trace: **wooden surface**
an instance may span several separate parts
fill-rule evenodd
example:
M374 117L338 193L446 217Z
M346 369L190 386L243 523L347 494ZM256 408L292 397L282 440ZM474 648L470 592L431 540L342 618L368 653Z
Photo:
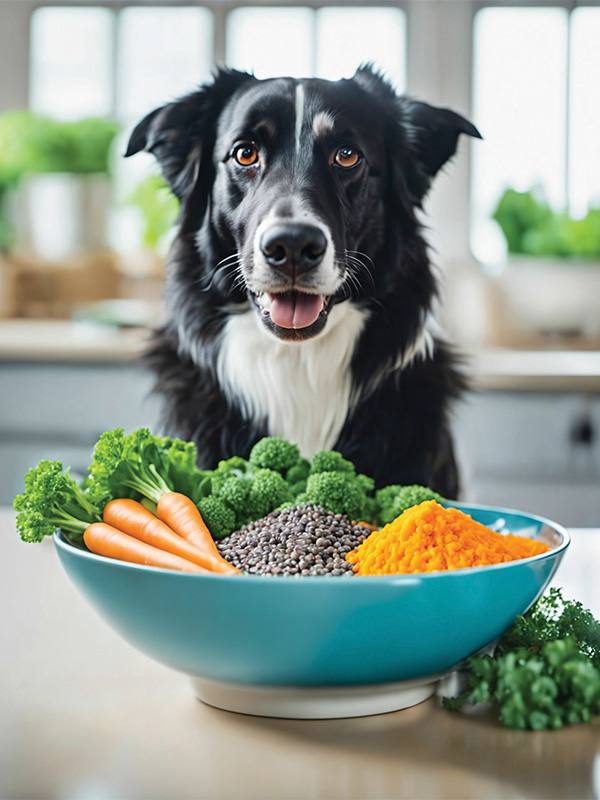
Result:
M297 721L254 718L223 712L203 705L194 698L186 678L146 658L120 639L91 609L64 575L50 540L36 546L21 543L14 531L14 512L0 509L0 798L59 798L63 800L122 798L377 798L596 798L600 796L600 720L554 732L509 732L488 717L456 714L441 709L434 698L406 711L359 719L324 721ZM600 529L572 531L573 541L554 582L600 615Z

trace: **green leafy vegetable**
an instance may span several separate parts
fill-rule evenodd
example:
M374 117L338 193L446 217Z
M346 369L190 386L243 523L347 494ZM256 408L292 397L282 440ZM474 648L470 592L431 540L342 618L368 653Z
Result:
M73 539L81 541L85 530L91 522L101 521L100 510L81 490L76 481L69 476L68 471L64 472L61 462L43 460L35 467L29 470L25 477L25 491L14 499L14 507L18 512L16 524L18 533L24 542L39 542L46 536L50 536L58 528L71 535Z
M351 475L355 475L355 467L351 462L343 457L340 452L323 450L315 454L310 465L310 475L326 472L335 472L346 473Z
M526 614L518 618L499 643L494 656L474 656L467 660L468 686L462 694L454 698L444 698L444 705L450 709L458 709L467 701L474 704L491 703L497 708L500 720L506 727L535 730L560 728L564 725L587 722L600 713L600 623L577 601L564 600L560 590L553 588Z
M302 458L299 462L288 469L285 476L286 481L290 487L290 490L295 497L300 494L306 491L307 480L310 472L310 462L306 459Z
M103 433L97 443L86 483L89 495L101 509L112 499L127 497L138 499L145 497L157 503L165 492L177 491L191 498L195 503L208 493L208 485L212 473L196 468L196 449L194 444L175 439L154 437L148 429L141 428L125 436L123 429L116 429Z
M428 488L418 485L396 485L392 484L377 491L375 497L378 507L376 518L377 524L382 527L395 519L407 509L431 499L441 503L443 499L439 494Z
M298 446L280 437L264 437L252 447L249 457L249 462L254 466L260 468L266 468L284 474L291 468L298 464L300 460L300 451Z
M362 520L366 498L365 493L355 477L348 473L338 472L322 472L312 475L308 478L306 491L295 500L299 505L309 502L322 507L337 514L346 514L352 520Z
M213 538L220 539L232 533L236 528L236 519L235 512L230 508L220 499L214 496L209 496L200 500L198 504L199 511Z

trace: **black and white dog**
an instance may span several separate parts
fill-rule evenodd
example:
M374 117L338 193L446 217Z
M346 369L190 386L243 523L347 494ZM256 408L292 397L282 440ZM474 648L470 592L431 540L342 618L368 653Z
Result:
M455 152L459 135L480 136L474 126L457 114L396 95L386 81L365 66L352 79L337 81L286 78L262 80L238 71L220 71L211 84L148 115L133 131L126 155L151 150L181 205L177 236L169 258L165 298L168 320L155 334L148 358L165 401L163 424L167 432L196 442L201 465L208 467L233 454L247 455L254 442L266 435L279 435L297 443L306 457L321 449L337 449L380 484L420 482L451 498L457 496L458 480L448 421L450 401L461 393L464 381L449 346L436 337L431 308L437 289L417 214L434 175Z

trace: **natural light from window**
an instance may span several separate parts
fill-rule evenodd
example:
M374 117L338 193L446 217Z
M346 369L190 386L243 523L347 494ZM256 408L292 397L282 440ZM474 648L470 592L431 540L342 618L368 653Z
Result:
M358 64L372 62L389 77L398 90L403 90L406 85L406 28L404 12L394 8L362 7L336 7L323 8L315 11L306 7L269 8L253 7L237 8L229 14L227 28L227 61L230 66L252 72L259 78L278 76L305 77L316 76L334 80L352 76Z
M502 193L508 187L524 192L536 184L542 186L551 204L558 208L564 206L566 195L566 79L568 14L563 8L488 8L477 13L474 26L473 95L473 117L484 139L484 146L473 149L472 214L472 247L475 257L486 264L502 260L506 249L504 237L491 216Z
M195 89L201 83L210 78L213 62L213 15L208 9L188 7L172 8L133 8L124 9L119 15L118 58L117 75L118 116L123 120L141 117L154 108Z
M113 80L112 73L113 51L113 15L110 10L102 8L53 8L40 8L33 13L31 30L30 105L32 110L66 120L72 120L92 115L103 116L111 114L113 110Z

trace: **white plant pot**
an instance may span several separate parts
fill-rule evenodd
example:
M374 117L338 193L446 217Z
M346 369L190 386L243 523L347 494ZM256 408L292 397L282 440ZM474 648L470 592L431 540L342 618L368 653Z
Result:
M510 256L506 264L495 279L500 289L506 310L512 321L521 328L549 333L579 333L592 336L600 335L600 262L541 257Z
M50 261L59 261L79 253L104 250L108 248L108 221L111 204L111 183L106 175L83 175L57 173L31 176L23 185L25 206L24 227L19 236L22 242L30 246L37 256Z

